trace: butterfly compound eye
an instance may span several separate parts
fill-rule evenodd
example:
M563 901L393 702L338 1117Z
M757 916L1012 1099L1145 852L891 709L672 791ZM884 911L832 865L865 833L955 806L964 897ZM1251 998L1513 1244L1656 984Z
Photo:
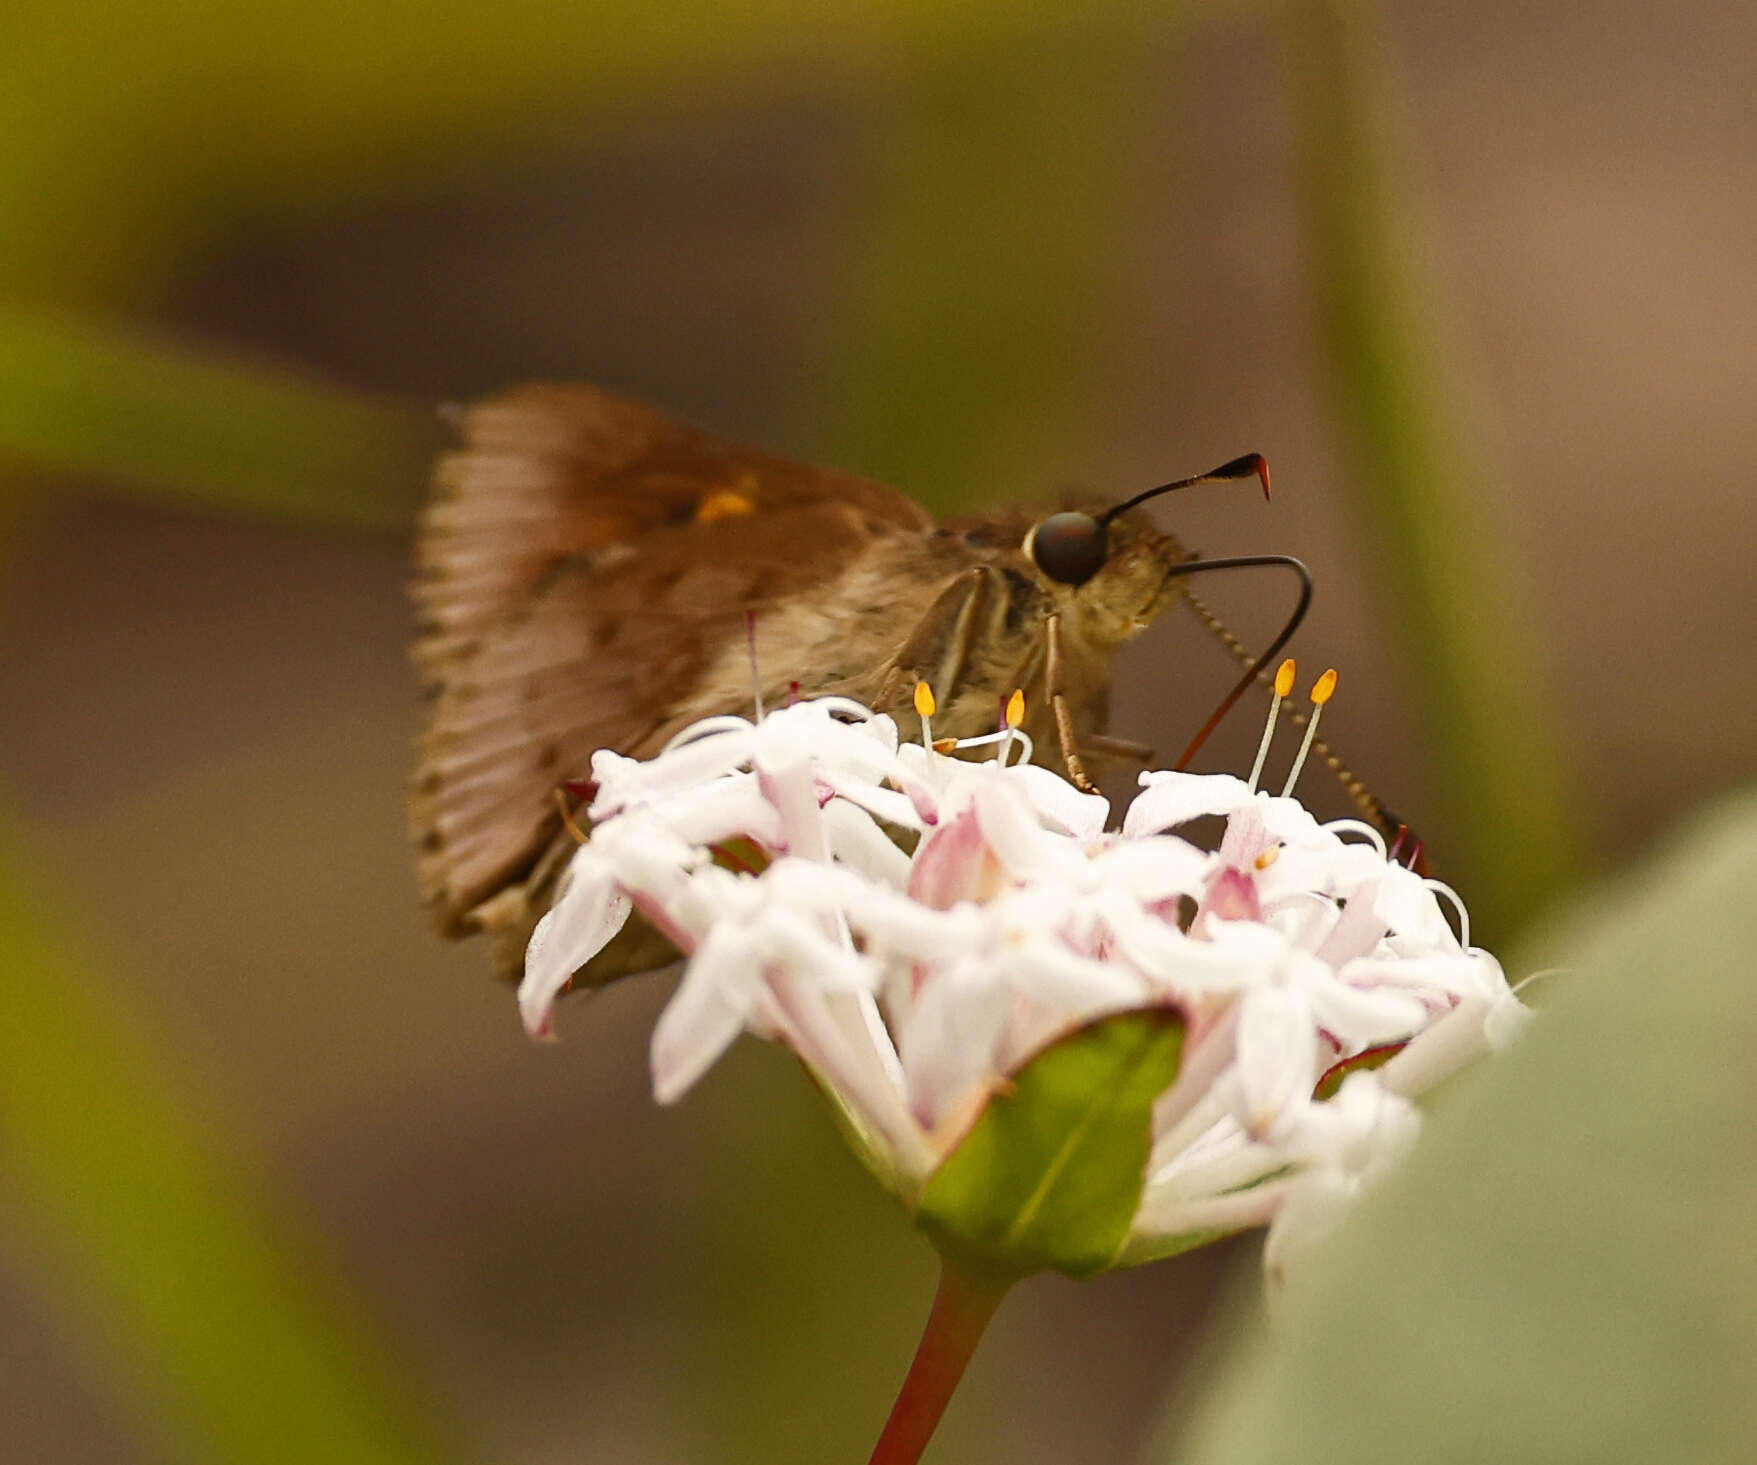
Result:
M1029 542L1028 553L1039 570L1054 581L1077 586L1092 578L1104 565L1107 555L1107 528L1091 515L1079 512L1062 512L1049 516L1036 526Z

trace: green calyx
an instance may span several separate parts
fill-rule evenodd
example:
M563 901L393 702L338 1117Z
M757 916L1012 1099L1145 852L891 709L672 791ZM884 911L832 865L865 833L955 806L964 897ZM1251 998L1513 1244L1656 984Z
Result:
M1078 1278L1096 1274L1113 1265L1126 1240L1141 1197L1152 1144L1152 1105L1177 1076L1184 1034L1183 1017L1173 1008L1153 1008L1122 1013L1089 1024L1043 1048L992 1095L977 1121L930 1178L917 1206L916 1221L944 1254L983 1271L1021 1276L1050 1268Z

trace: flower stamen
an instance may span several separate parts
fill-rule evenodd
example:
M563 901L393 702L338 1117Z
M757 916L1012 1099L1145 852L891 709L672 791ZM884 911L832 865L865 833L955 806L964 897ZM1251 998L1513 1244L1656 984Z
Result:
M1440 880L1429 878L1422 881L1425 887L1437 896L1442 896L1450 903L1457 915L1459 924L1458 937L1460 945L1467 953L1470 949L1470 929L1468 913L1463 900L1454 889Z
M747 609L744 616L748 657L752 686L754 709L753 722L761 722L764 716L764 710L756 640L756 620L754 610Z
M1296 661L1290 657L1281 662L1274 679L1272 704L1248 781L1249 792L1254 793L1257 789L1271 743L1278 724L1278 717L1283 701L1292 691L1296 675Z
M1022 729L1025 713L1025 701L1022 689L1015 689L1003 704L996 732L962 739L940 739L933 745L936 752L948 752L998 744L997 761L1002 767L1008 766L1014 744L1022 744L1024 752L1021 762L1030 762L1034 752L1033 740Z
M1313 744L1323 708L1333 695L1339 675L1333 667L1325 671L1313 685L1310 696L1313 707L1300 748L1281 792L1282 797L1290 796Z
M1007 765L1025 715L1025 698L1022 689L1015 688L1006 702L1003 717L1006 735L998 754L998 761L1003 768Z
M913 702L921 724L921 737L924 748L930 752L934 751L936 745L932 736L931 719L936 709L936 702L930 685L924 680L918 680L914 689Z
M940 738L935 740L934 751L943 754L997 744L1011 745L1016 742L1023 750L1018 763L1023 764L1031 762L1034 749L1034 740L1020 728L1004 727L997 732L962 739Z

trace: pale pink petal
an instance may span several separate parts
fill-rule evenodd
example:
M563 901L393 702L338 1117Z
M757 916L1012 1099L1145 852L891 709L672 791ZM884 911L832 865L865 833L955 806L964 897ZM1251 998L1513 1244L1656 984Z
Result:
M1036 764L1024 764L1007 770L1007 779L1018 785L1025 798L1040 817L1053 828L1078 839L1092 839L1103 833L1110 811L1109 802L1100 795L1083 792L1058 773Z
M1010 1013L1010 996L988 976L969 966L942 968L923 989L900 1038L899 1050L907 1075L910 1110L920 1124L929 1130L1000 1076L999 1047Z
M1141 776L1142 792L1136 796L1123 820L1124 837L1136 837L1172 829L1206 815L1224 815L1251 803L1254 796L1245 781L1231 775L1201 775L1170 772L1144 772Z
M656 1100L665 1105L676 1101L705 1073L742 1031L749 1013L754 987L760 975L760 943L753 933L742 927L725 925L713 928L694 955L677 990L655 1026L651 1044L651 1068Z
M582 851L573 861L572 878L562 899L539 921L527 949L524 974L516 998L524 1028L532 1037L547 1036L551 1030L554 1003L578 970L600 952L625 924L632 907L628 896L617 887L609 871Z
M1259 1139L1278 1140L1290 1131L1309 1101L1317 1076L1317 1050L1312 1009L1304 993L1294 987L1255 987L1241 997L1235 1051L1235 1067L1223 1086L1228 1105L1249 1134Z
M1419 876L1400 866L1387 864L1383 880L1372 893L1374 908L1390 930L1437 952L1460 953L1459 943L1434 894Z
M923 830L929 823L922 818L917 803L906 794L835 770L820 767L817 774L833 793L866 811L875 818L903 830Z
M1259 889L1266 907L1294 892L1313 892L1336 899L1352 899L1364 888L1375 884L1389 867L1373 846L1356 842L1344 842L1322 832L1314 842L1298 846L1282 845L1276 858L1259 871Z
M1533 1016L1510 991L1501 998L1467 997L1414 1038L1378 1072L1387 1089L1406 1096L1419 1095L1490 1052L1499 1051Z
M1217 854L1218 862L1223 866L1239 869L1254 868L1259 858L1280 842L1268 832L1260 808L1254 803L1236 809L1228 819Z
M1387 922L1377 913L1370 890L1359 892L1349 900L1323 938L1314 953L1319 960L1338 968L1372 951L1388 929Z
M764 797L780 817L782 833L778 849L809 859L828 858L828 852L812 766L802 749L785 749L782 755L771 761L766 755L759 760L757 768L758 783Z
M966 807L923 837L915 855L907 889L911 898L930 908L945 910L962 901L981 900L993 892L999 868L988 848L975 807Z
M587 813L594 823L599 823L634 805L703 786L745 765L752 753L752 727L740 719L730 719L740 731L716 732L673 748L646 764L594 755L593 775L600 788Z
M1050 1012L1057 1013L1071 1026L1098 1014L1149 1001L1153 994L1140 975L1118 964L1089 959L1048 941L1035 941L1010 951L996 951L991 958L1009 974L1013 989Z
M865 1134L882 1145L883 1158L899 1175L916 1182L938 1161L922 1128L911 1115L901 1090L892 1082L889 1066L875 1049L859 1000L864 995L853 991L825 992L794 974L778 973L769 984L778 1030L795 1053L817 1073Z
M1122 892L1139 903L1156 904L1184 895L1196 896L1201 893L1213 856L1177 836L1159 835L1132 839L1113 837L1096 849L1090 860L1089 882L1094 889Z
M1259 795L1254 805L1269 835L1286 845L1298 845L1323 840L1327 842L1335 838L1326 834L1316 820L1297 799L1290 797Z
M833 856L868 879L898 890L905 888L912 877L912 862L863 807L838 797L826 805L822 811Z
M1340 980L1313 980L1306 988L1317 1025L1341 1041L1345 1052L1352 1052L1405 1038L1421 1029L1430 1017L1430 1010L1415 994L1387 987L1362 988Z
M786 838L780 814L764 796L756 776L739 774L720 779L704 787L668 799L651 809L685 843L707 847L744 836L768 851L782 848Z
M1256 886L1251 874L1234 866L1223 866L1214 872L1191 924L1191 933L1204 939L1215 921L1259 921L1262 913Z
M1266 1224L1276 1215L1283 1202L1289 1182L1271 1181L1250 1188L1220 1195L1188 1197L1150 1189L1145 1193L1132 1230L1132 1238L1165 1238L1202 1233L1241 1230Z

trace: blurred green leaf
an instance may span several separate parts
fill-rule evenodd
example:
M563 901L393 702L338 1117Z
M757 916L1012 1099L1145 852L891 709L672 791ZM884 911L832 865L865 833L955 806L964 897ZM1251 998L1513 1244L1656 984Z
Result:
M1043 14L980 43L907 48L898 86L874 106L870 133L845 185L844 258L822 312L827 327L796 437L823 461L846 463L907 490L936 510L1047 494L1083 461L1106 381L1097 360L1108 347L1121 305L1116 260L1125 238L1134 172L1148 143L1139 126L1152 97L1154 42L1177 38L1182 22L1156 8L1118 5L1097 25L1087 11Z
M695 105L733 105L778 85L804 91L886 85L898 51L960 52L975 63L1013 34L1068 24L1055 13L996 0L890 0L854 6L756 0L734 7L702 0L648 6L620 0L519 0L434 6L395 0L364 9L335 0L261 0L244 19L226 0L123 4L108 0L13 0L0 15L0 297L22 293L76 307L127 298L220 237L251 226L309 224L317 211L392 180L431 177L560 138L578 143L583 121L607 134L633 117ZM1108 3L1080 12L1082 26L1115 7Z
M1280 7L1291 72L1321 340L1330 368L1324 375L1345 430L1362 537L1382 578L1383 619L1398 633L1438 791L1435 811L1447 830L1446 864L1469 894L1477 926L1488 937L1529 916L1570 883L1577 861L1567 780L1547 702L1541 657L1525 627L1533 624L1480 490L1485 471L1467 442L1458 382L1444 369L1444 325L1437 319L1435 283L1421 255L1422 230L1397 181L1399 127L1387 62L1368 0L1305 0Z
M273 517L307 525L393 531L410 525L439 428L410 413L322 388L288 374L185 352L72 320L0 307L0 461L95 479L123 488L226 512Z
M18 853L0 845L0 1176L4 1176L7 1228L35 1257L52 1300L84 1321L102 1365L126 1378L166 1435L170 1458L250 1465L298 1461L388 1465L454 1459L372 1346L363 1319L334 1293L336 1269L243 1171L220 1124L190 1108L110 990L52 934L18 874Z
M1757 1130L1751 1053L1757 1050L1757 909L1749 894L1757 859L1757 793L1688 829L1670 855L1612 887L1550 944L1574 970L1552 981L1541 1016L1514 1050L1462 1079L1407 1162L1362 1208L1291 1296L1278 1336L1235 1338L1235 1351L1183 1449L1152 1455L1184 1464L1323 1465L1584 1462L1607 1465L1757 1460L1757 1271Z
M1140 1200L1151 1143L1151 1107L1176 1076L1184 1031L1181 1017L1169 1010L1152 1010L1103 1019L1051 1045L1013 1076L1007 1088L992 1096L978 1121L930 1179L918 1208L917 1222L949 1255L969 1257L983 1269L1025 1274L1052 1267L1079 1277L1101 1271L1118 1253Z

